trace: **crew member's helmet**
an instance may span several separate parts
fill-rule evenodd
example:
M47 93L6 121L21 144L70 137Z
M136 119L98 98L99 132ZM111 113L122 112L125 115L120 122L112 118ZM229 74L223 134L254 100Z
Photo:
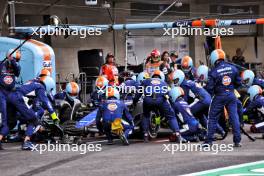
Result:
M51 76L51 74L49 70L45 68L43 68L40 72L38 77L49 76Z
M192 69L193 65L193 61L191 57L189 56L184 56L181 60L181 67L184 72L188 72Z
M251 86L253 83L253 79L254 81L255 76L254 72L250 70L246 70L241 73L242 83L246 85L247 86Z
M96 79L95 84L96 88L98 91L101 90L100 92L103 91L104 92L107 87L109 83L109 82L104 76L100 76Z
M210 60L211 66L214 66L218 60L224 60L226 56L225 57L225 52L221 49L216 49L211 53L210 58Z
M208 78L208 74L209 68L205 65L200 65L197 69L197 73L196 73L199 80L199 81L206 82L207 82Z
M263 91L261 87L257 85L254 85L250 87L247 92L250 96L250 100L253 101L256 95L261 95Z
M179 97L184 96L184 90L180 87L174 87L169 91L169 95L173 101L174 103Z
M160 80L165 81L165 76L163 72L159 70L156 70L152 73L151 78L157 78L157 76Z
M151 77L149 75L147 72L142 72L138 74L137 79L137 81L140 85L142 81Z
M160 51L159 51L156 49L154 49L151 53L151 58L153 62L157 62L161 60L161 56Z
M119 100L120 98L120 94L118 90L116 88L112 87L108 87L106 90L106 99L108 99L114 97Z
M174 87L175 86L180 86L185 78L185 75L183 71L178 69L174 71L172 77Z
M77 98L78 95L80 91L79 85L75 82L71 82L67 83L65 91L68 98L70 98L72 100L76 98Z
M52 77L48 76L44 76L46 77L42 77L40 81L43 83L48 94L49 93L51 93L54 89L55 91L56 86L55 82Z

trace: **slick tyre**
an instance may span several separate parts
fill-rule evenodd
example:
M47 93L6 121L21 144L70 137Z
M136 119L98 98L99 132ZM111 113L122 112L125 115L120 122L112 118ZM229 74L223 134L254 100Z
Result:
M59 110L58 113L59 111L58 115L60 120L62 124L67 121L70 120L71 120L71 115L72 109L68 104L64 104Z
M148 132L150 138L152 139L157 138L158 132L160 128L160 124L157 124L155 120L155 119L157 116L158 115L154 112L151 112L150 115L150 120L149 118L150 122L150 126Z

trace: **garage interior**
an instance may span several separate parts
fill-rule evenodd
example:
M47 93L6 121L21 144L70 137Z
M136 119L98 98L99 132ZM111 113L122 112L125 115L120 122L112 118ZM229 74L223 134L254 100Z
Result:
M11 1L1 0L0 7L0 13L3 17L0 23L0 35L5 36L11 35L8 27L11 25L7 23L9 10L8 3L14 3L15 15L15 26L34 26L43 25L46 19L53 15L57 15L64 23L81 25L116 24L136 23L159 22L173 22L177 20L196 19L251 19L263 17L264 7L264 1L258 0L241 0L239 3L234 0L181 0L177 1L171 0L151 0L147 1L133 0L97 0L99 1L79 0L70 1L64 0L33 0ZM56 56L56 69L62 80L66 79L68 73L78 75L80 71L80 67L78 64L78 56L87 57L79 52L84 51L89 54L88 50L91 50L91 54L95 51L101 52L102 60L108 52L112 52L116 57L117 64L121 66L125 66L126 54L128 65L141 65L154 47L161 51L178 52L180 56L189 55L194 59L196 66L201 62L206 62L206 57L204 49L204 43L206 40L206 36L178 36L174 38L167 36L163 36L164 30L146 29L144 30L113 30L103 31L101 36L88 36L84 38L80 38L80 36L46 36L42 38L35 37L35 39L45 42L53 48ZM263 25L243 25L239 26L234 26L234 36L222 36L222 42L223 48L231 59L234 55L237 48L241 48L243 52L246 62L255 64L260 67L264 60L264 32ZM103 60L99 62L93 65L92 60L86 67L102 66ZM172 5L168 10L164 10L171 5Z

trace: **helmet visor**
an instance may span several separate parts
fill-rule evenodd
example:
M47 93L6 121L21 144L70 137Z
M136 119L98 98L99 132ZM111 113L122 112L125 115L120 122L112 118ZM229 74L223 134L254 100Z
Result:
M173 80L173 84L176 86L180 85L179 84L179 78L177 78Z

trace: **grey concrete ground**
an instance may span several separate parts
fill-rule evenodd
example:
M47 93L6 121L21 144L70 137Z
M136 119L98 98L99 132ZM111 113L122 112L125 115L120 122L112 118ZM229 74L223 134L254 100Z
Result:
M114 176L125 175L147 175L155 176L164 175L178 175L211 169L255 161L264 160L264 140L259 139L255 142L250 142L247 137L243 135L242 143L244 147L240 148L236 148L231 152L220 152L217 154L213 154L213 152L182 152L178 151L173 154L167 151L163 151L165 148L163 144L171 144L164 138L160 138L150 143L143 143L140 140L132 139L130 146L123 146L116 140L116 145L108 146L102 141L102 151L98 152L90 152L82 155L77 152L46 152L40 155L39 152L21 151L19 144L4 144L6 150L0 152L0 176L16 176L14 175L24 176L38 175L43 176L50 176L54 175L59 176L89 176L116 175ZM231 134L223 141L219 141L216 143L232 144L232 138ZM97 139L98 141L103 139Z

